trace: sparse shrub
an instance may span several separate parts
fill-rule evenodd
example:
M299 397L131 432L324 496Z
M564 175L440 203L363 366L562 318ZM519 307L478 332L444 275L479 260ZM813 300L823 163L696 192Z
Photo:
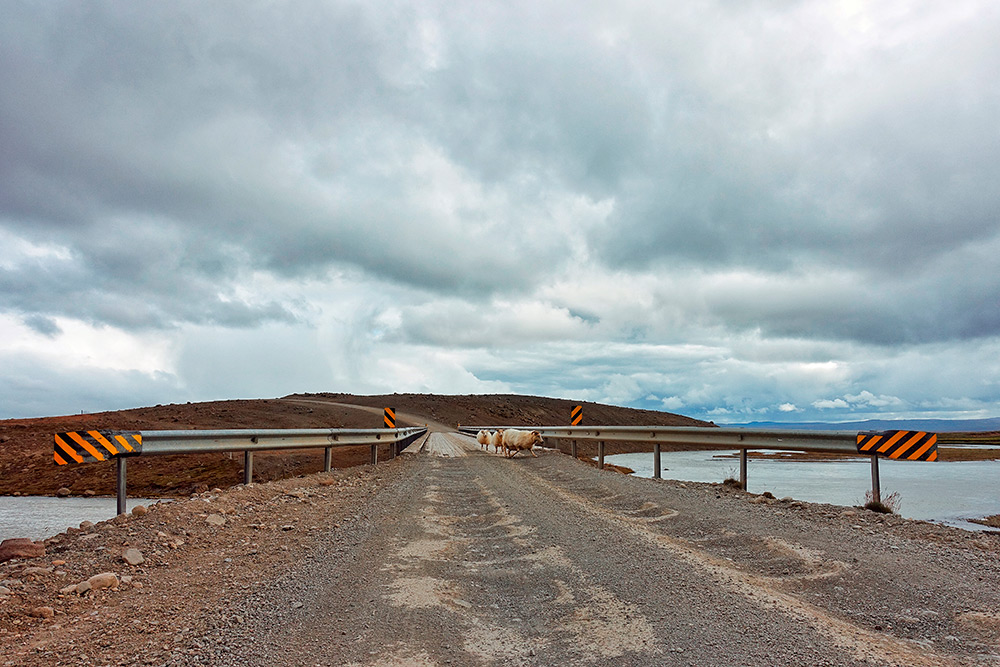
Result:
M898 492L893 492L882 495L881 501L876 501L871 490L868 490L865 495L864 509L879 513L890 514L897 514L901 503L901 498Z
M727 487L738 489L743 489L742 485L739 480L737 470L734 468L730 468L728 475L723 481L722 484Z

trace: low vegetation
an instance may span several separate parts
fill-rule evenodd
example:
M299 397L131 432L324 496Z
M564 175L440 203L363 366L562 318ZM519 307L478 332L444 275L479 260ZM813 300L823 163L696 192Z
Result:
M892 492L882 495L880 500L875 499L871 490L866 492L865 498L864 509L879 513L890 514L897 514L900 507L901 498L898 492Z

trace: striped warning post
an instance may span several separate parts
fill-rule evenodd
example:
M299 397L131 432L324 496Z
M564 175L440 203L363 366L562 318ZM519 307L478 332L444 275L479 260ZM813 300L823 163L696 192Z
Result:
M571 426L579 426L582 422L582 405L577 405L572 408L571 413Z
M859 433L857 437L857 449L859 453L878 456L889 459L934 461L938 459L937 448L937 434L918 431L884 431Z
M396 419L395 412L394 408L386 407L384 410L384 415L383 422L385 428L396 428Z
M60 432L54 436L54 462L59 465L108 460L115 457L141 453L142 437L140 432L98 431Z

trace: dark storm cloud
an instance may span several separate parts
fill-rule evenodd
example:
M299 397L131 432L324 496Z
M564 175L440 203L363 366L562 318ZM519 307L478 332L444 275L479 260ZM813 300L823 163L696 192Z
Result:
M115 226L151 216L205 238L196 255L210 263L229 265L223 254L227 245L239 246L259 266L287 276L316 275L335 263L352 264L376 275L440 290L489 290L494 280L480 277L505 273L515 286L521 274L511 271L512 256L494 252L502 228L538 224L525 219L539 214L499 193L496 206L472 200L455 202L453 211L437 208L439 172L419 173L420 163L441 149L422 142L423 130L408 117L410 107L423 106L435 124L454 117L433 95L422 99L413 77L419 73L408 8L385 12L317 3L290 9L274 5L178 5L143 10L99 3L85 6L61 5L40 14L32 4L11 7L0 80L13 93L0 108L6 150L0 161L0 207L13 226L29 237L86 249L86 239L112 236ZM549 252L546 245L524 246L508 238L519 259L541 261ZM435 263L414 252L417 247L438 257ZM490 127L490 117L475 120L480 127ZM84 257L85 263L101 263L101 257ZM18 25L31 22L34 29L19 31ZM201 274L198 262L186 268Z
M0 11L0 324L57 348L74 320L169 339L178 378L157 379L160 387L195 385L226 393L226 381L203 362L238 328L242 350L264 349L272 339L289 341L282 364L319 384L314 356L326 355L334 378L376 389L365 372L391 370L413 386L448 391L435 382L560 394L569 388L585 397L701 411L828 410L841 405L931 405L934 392L984 401L996 388L978 394L956 378L922 396L902 396L902 372L874 362L918 348L925 365L945 357L972 373L1000 333L1000 221L1000 89L999 8L972 0L917 8L904 3L733 3L704 0L678 6L649 3L508 4L189 2L161 4L7 2ZM243 352L222 364L238 376Z

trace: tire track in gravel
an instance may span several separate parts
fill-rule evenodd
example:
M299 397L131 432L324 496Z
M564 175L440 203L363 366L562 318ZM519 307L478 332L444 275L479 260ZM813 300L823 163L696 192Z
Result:
M717 665L960 665L935 651L862 626L805 599L799 586L840 580L852 566L782 533L750 536L716 508L713 515L692 517L690 501L705 494L693 493L674 505L670 488L603 473L555 453L510 460L482 451L470 437L432 432L421 454L389 463L393 483L378 489L308 562L300 564L256 598L249 629L227 648L228 664L349 665L356 667L394 667L404 665ZM287 609L293 599L302 609Z
M858 660L874 660L902 667L933 667L959 664L942 655L911 643L868 630L834 616L794 595L779 590L778 586L794 579L811 579L835 576L847 569L847 564L837 561L825 561L802 547L772 537L763 540L774 548L801 559L810 572L797 576L769 577L750 574L734 566L730 560L715 556L686 540L669 536L651 528L647 520L602 506L583 494L552 486L554 492L585 509L596 519L626 527L633 534L657 547L665 549L708 574L714 580L770 612L778 611L792 618L803 620L838 646L849 649ZM532 472L525 472L543 484L547 481ZM676 510L672 510L669 516L676 516ZM607 501L614 496L602 498Z

